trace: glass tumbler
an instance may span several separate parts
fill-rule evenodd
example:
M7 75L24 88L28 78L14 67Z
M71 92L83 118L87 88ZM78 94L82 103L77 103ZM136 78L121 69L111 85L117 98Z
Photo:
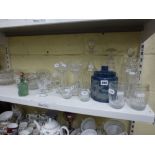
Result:
M80 84L80 76L82 68L82 64L78 63L73 63L71 64L70 65L71 78L71 82L72 94L74 96L78 96L79 92Z
M125 83L111 82L109 84L109 94L108 92L109 96L109 105L114 108L116 109L120 109L123 108L124 104L125 106L125 91L127 87L127 85Z
M130 98L129 99L128 105L133 109L138 110L140 111L145 109L147 104L148 104L149 90L149 85L145 85L137 84L136 85L132 85Z
M37 82L39 90L39 95L42 97L44 97L48 95L48 89L49 81L47 75L48 74L44 72L41 72L37 73L38 78Z
M38 89L37 79L37 75L34 73L32 73L28 75L28 82L29 90L33 90Z
M58 94L60 86L61 82L61 74L59 70L60 69L60 65L61 64L58 63L54 64L54 68L52 73L52 77L53 87L56 91Z

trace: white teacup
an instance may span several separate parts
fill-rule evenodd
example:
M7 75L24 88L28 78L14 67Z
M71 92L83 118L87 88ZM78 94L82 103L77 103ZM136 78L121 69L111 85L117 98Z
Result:
M96 130L96 123L94 119L92 118L87 118L83 120L81 124L81 131L83 131L87 129L92 129Z

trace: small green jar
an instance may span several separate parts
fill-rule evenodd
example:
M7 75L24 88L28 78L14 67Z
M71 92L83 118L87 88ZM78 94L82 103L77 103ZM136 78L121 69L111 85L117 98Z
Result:
M20 79L20 83L18 85L18 95L21 96L27 96L28 94L28 84L25 78L24 73L21 73Z

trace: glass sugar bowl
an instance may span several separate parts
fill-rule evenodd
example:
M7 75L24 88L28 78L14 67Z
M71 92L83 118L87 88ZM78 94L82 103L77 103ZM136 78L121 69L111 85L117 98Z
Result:
M79 94L79 99L84 102L86 102L90 100L90 90L88 89L80 89Z

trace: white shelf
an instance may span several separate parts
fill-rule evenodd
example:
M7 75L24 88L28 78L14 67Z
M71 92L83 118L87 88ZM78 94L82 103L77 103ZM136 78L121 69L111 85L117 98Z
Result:
M89 21L91 20L73 19L1 19L0 22L0 28L11 28L16 27L31 26L41 25L52 24L58 24L65 23L80 22L85 21Z
M144 29L144 25L151 20L147 19L0 19L0 31L4 33L7 36L16 36L39 35L60 34L65 34L86 33L95 33L114 32L132 32L143 31Z
M43 108L56 110L69 112L83 114L95 116L105 117L112 118L128 120L135 121L139 121L143 122L154 123L154 113L148 105L144 111L137 111L132 109L126 105L121 109L115 109L111 108L108 104L104 103L97 102L91 99L89 102L84 102L80 101L77 97L73 97L70 99L64 99L57 94L53 93L49 93L49 95L45 97L40 97L37 93L37 91L30 91L28 96L24 97L19 97L17 94L17 89L15 85L11 85L7 86L0 86L0 101L10 102L13 103L30 106L39 107Z

